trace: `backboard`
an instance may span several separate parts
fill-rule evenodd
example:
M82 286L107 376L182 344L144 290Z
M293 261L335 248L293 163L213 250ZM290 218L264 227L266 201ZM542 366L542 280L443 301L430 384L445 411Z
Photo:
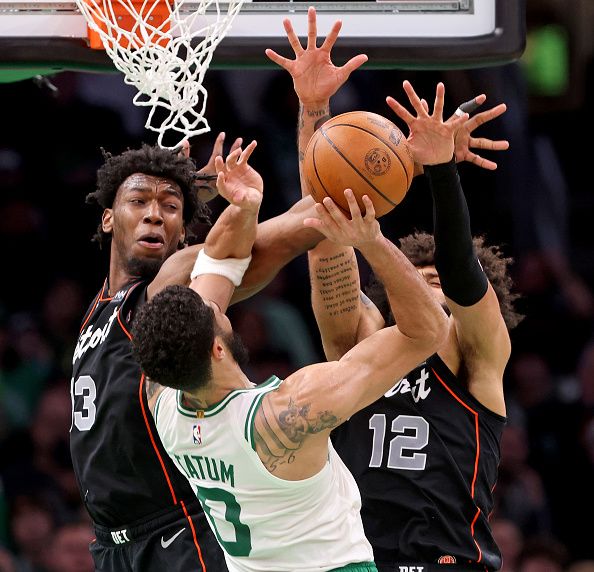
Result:
M315 1L311 2L247 0L229 32L215 52L211 68L273 67L264 54L265 48L272 48L282 53L289 53L282 21L289 16L299 36L305 36L307 7L313 4L317 9L319 35L324 36L337 18L343 21L340 40L334 50L334 59L338 62L362 51L369 56L368 68L437 69L481 67L500 64L515 60L522 54L525 44L525 0L435 0ZM86 23L73 0L0 0L0 70L5 81L66 70L115 71L110 60L103 51L89 49ZM187 1L185 10L191 11L198 4Z

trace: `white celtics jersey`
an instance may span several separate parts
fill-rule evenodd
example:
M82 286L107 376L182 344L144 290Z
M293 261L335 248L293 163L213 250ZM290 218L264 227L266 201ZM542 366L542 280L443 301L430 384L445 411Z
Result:
M205 410L203 417L198 418L195 411L185 409L181 403L182 392L167 388L159 396L155 410L156 427L166 450L179 468L187 477L201 502L219 542L224 550L230 572L318 572L331 570L352 563L373 561L372 549L364 534L360 513L361 499L354 479L330 444L328 462L318 474L300 481L287 481L274 476L265 468L255 450L254 435L254 417L264 396L278 387L283 381L273 376L266 383L254 388L233 391L217 404Z

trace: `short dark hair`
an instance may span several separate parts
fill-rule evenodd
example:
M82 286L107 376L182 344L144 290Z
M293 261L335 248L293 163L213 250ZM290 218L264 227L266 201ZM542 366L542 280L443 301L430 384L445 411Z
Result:
M514 303L521 295L517 293L512 293L512 280L507 271L509 266L514 260L510 257L505 257L499 246L486 245L484 236L473 237L473 244L482 267L497 296L503 318L509 331L517 326L524 317L515 310ZM435 248L434 237L426 232L417 231L400 239L400 249L415 267L431 266L435 264L434 253ZM372 274L369 284L365 290L366 293L379 309L387 325L393 325L394 321L383 284Z
M217 329L213 311L196 292L186 286L172 285L158 293L141 307L132 324L132 353L146 375L153 381L162 385L183 391L194 390L204 386L210 381L212 374L210 355Z
M132 174L139 173L166 178L178 184L182 192L184 200L183 215L184 223L187 227L199 222L209 222L210 210L207 205L198 199L198 189L203 183L201 177L197 174L196 165L192 159L172 150L162 148L157 145L153 146L143 144L140 149L129 149L119 155L114 155L102 149L105 162L97 171L97 187L95 191L87 195L86 202L90 204L96 204L103 209L112 208L120 185ZM104 232L100 224L93 239L101 245L110 238L110 234Z

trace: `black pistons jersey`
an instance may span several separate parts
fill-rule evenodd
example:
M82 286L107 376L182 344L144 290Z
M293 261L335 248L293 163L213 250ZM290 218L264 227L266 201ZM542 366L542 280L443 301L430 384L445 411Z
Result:
M70 444L73 465L82 498L94 522L104 527L114 528L155 517L175 507L186 509L184 505L197 500L186 479L174 466L160 443L148 405L140 368L131 354L129 329L131 321L138 307L145 302L148 282L140 281L127 285L110 299L106 282L85 316L73 357L73 376L71 382L71 391L73 410Z
M459 565L479 564L489 570L498 570L501 565L501 555L491 533L488 518L493 506L493 495L500 458L499 442L506 419L483 407L461 384L436 354L401 380L379 400L353 416L332 433L333 444L356 479L362 498L362 517L366 534L373 547L376 563L455 563Z

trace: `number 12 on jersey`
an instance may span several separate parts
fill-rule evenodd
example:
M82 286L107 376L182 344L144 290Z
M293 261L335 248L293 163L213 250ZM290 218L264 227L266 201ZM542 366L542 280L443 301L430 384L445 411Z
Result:
M393 469L416 470L425 470L427 453L416 452L422 450L429 442L429 425L423 417L406 415L400 415L393 419L390 432L398 434L390 440L387 467ZM385 414L375 414L369 419L369 427L373 432L372 452L369 464L370 467L381 467L383 462L387 420Z

